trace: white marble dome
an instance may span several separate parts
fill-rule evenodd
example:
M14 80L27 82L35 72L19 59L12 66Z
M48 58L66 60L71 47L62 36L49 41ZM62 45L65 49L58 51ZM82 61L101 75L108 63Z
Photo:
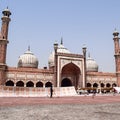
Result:
M61 42L59 46L58 47L57 52L62 53L70 53L70 51L66 48L64 46L62 40L61 41ZM55 55L54 50L49 56L48 61L49 67L55 66L54 65L54 53Z
M54 50L49 56L48 61L49 67L50 67L54 66Z
M61 43L58 47L57 52L64 53L70 53L70 51L66 48L64 46L62 42Z
M89 56L86 61L86 70L90 72L98 72L98 66L95 60L93 59Z
M28 48L28 49L24 54L19 57L18 63L18 67L22 67L31 68L38 68L38 60L36 56L30 51L30 48Z

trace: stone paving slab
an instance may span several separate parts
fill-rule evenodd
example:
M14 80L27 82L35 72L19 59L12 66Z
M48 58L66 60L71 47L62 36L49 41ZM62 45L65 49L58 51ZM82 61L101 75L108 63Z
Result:
M23 105L34 105L38 104L36 105L43 104L41 105L46 104L94 104L107 103L111 103L120 102L120 95L108 95L110 96L106 95L92 96L82 95L84 96L79 96L63 97L55 97L51 98L47 97L0 97L0 106L10 106L14 105L12 106Z
M120 120L120 96L95 96L94 98L91 96L76 96L72 97L68 97L52 98L10 98L4 97L6 98L0 98L0 120L45 120Z

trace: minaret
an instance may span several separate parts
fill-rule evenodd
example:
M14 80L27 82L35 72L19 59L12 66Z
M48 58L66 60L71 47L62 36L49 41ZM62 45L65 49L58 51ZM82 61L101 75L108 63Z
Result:
M1 19L2 21L1 31L0 36L0 86L2 83L3 85L5 81L5 77L6 63L6 55L8 40L8 31L9 23L11 19L9 18L11 14L11 12L7 9L9 8L5 9L2 13L3 15Z
M86 87L87 86L86 83L86 52L87 48L85 44L82 49L83 51L84 63L84 71L83 69L84 73L83 71L84 76L83 74L84 77L83 82L83 86L81 87Z
M58 43L56 41L54 44L54 53L55 51L54 60L54 86L57 87L59 86L57 86L58 84L57 71L58 66L57 65L58 61L57 60L58 56L57 55Z
M115 59L116 73L118 86L120 86L120 53L119 40L120 39L118 35L119 35L119 31L118 33L116 29L115 30L113 33L114 39L113 37L114 43L115 56L114 54L115 58Z

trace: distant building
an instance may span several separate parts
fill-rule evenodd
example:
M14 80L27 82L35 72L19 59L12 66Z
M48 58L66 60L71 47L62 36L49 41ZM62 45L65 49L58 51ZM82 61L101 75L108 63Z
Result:
M38 68L39 61L35 55L31 52L30 47L28 49L25 53L18 58L18 66L14 67L10 67L6 64L6 60L7 46L9 42L8 39L8 32L9 22L11 21L10 17L11 13L7 8L2 12L3 14L2 19L1 17L2 23L0 35L0 85L8 86L29 87L50 87L52 84L55 88L56 87L75 86L76 89L82 87L94 87L98 88L100 87L104 88L105 87L120 86L120 52L119 43L119 39L118 35L120 34L116 31L112 34L114 35L113 41L114 39L115 53L115 57L116 73L111 73L99 72L98 67L99 69L99 67L95 61L95 60L90 57L90 54L87 59L86 57L86 49L85 45L82 49L83 49L83 53L81 54L77 54L71 53L68 49L64 47L62 38L61 37L61 42L60 44L56 43L54 43L54 50L50 55L48 61L48 68L46 67L42 68Z

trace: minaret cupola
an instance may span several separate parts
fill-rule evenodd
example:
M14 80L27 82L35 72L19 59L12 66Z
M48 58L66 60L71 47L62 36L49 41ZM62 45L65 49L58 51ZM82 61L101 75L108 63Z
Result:
M113 35L115 37L118 37L119 33L115 28L115 32L114 30Z
M5 16L9 17L11 14L10 10L8 8L8 7L4 10L3 10L2 14L3 12L3 16Z

